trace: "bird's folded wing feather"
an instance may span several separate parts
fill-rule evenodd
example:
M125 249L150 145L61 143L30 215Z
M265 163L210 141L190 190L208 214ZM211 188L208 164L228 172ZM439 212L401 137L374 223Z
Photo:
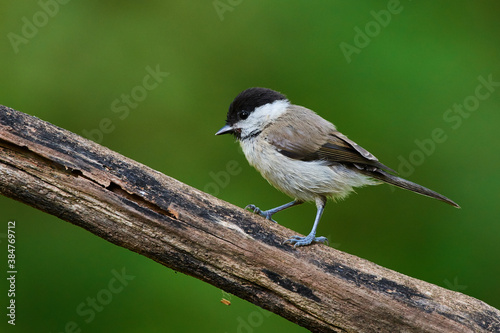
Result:
M306 161L323 160L334 164L339 163L369 171L374 171L378 168L387 170L391 172L396 172L379 162L376 157L341 133L336 130L334 125L319 116L311 110L298 106L291 106L289 111L280 118L280 130L276 132L276 126L271 130L266 130L262 133L268 142L275 147L282 154L293 159Z

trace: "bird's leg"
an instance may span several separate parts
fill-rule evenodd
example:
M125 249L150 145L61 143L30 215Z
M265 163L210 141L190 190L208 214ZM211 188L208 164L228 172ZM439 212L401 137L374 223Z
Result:
M324 210L326 202L326 197L318 197L316 200L317 212L313 227L311 231L308 236L304 237L300 236L294 236L283 243L291 243L294 247L305 246L309 245L314 242L325 243L325 241L328 245L328 239L322 236L320 237L315 237L318 224Z
M276 223L277 222L272 219L272 215L273 215L278 212L296 205L302 204L304 202L299 200L295 200L293 201L278 207L264 211L263 211L254 205L252 204L246 206L245 209L249 209L253 210L253 212L258 214L266 218L267 219L272 221Z

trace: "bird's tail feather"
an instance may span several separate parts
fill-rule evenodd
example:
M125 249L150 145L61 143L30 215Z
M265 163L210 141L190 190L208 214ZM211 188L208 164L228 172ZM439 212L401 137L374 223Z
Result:
M450 199L438 193L420 185L399 177L395 176L384 171L379 169L375 171L369 171L359 170L364 174L370 177L407 190L415 192L422 195L437 199L453 206L457 208L461 207L456 203Z

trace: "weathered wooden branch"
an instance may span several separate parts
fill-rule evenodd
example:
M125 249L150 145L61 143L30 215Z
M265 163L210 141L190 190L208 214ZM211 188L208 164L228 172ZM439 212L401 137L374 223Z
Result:
M139 253L173 269L193 276L275 313L314 332L500 332L500 311L474 298L412 278L326 246L318 245L297 249L283 244L294 232L193 188L77 135L36 118L0 105L0 193L25 203L83 228L115 244Z

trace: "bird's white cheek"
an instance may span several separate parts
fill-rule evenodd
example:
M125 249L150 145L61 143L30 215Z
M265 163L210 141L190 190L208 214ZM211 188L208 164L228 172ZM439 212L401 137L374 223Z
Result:
M247 119L240 121L236 124L238 128L241 128L241 136L245 137L265 128L269 124L274 121L286 112L287 108L290 104L287 100L277 100L272 103L261 106L255 109L250 115Z

